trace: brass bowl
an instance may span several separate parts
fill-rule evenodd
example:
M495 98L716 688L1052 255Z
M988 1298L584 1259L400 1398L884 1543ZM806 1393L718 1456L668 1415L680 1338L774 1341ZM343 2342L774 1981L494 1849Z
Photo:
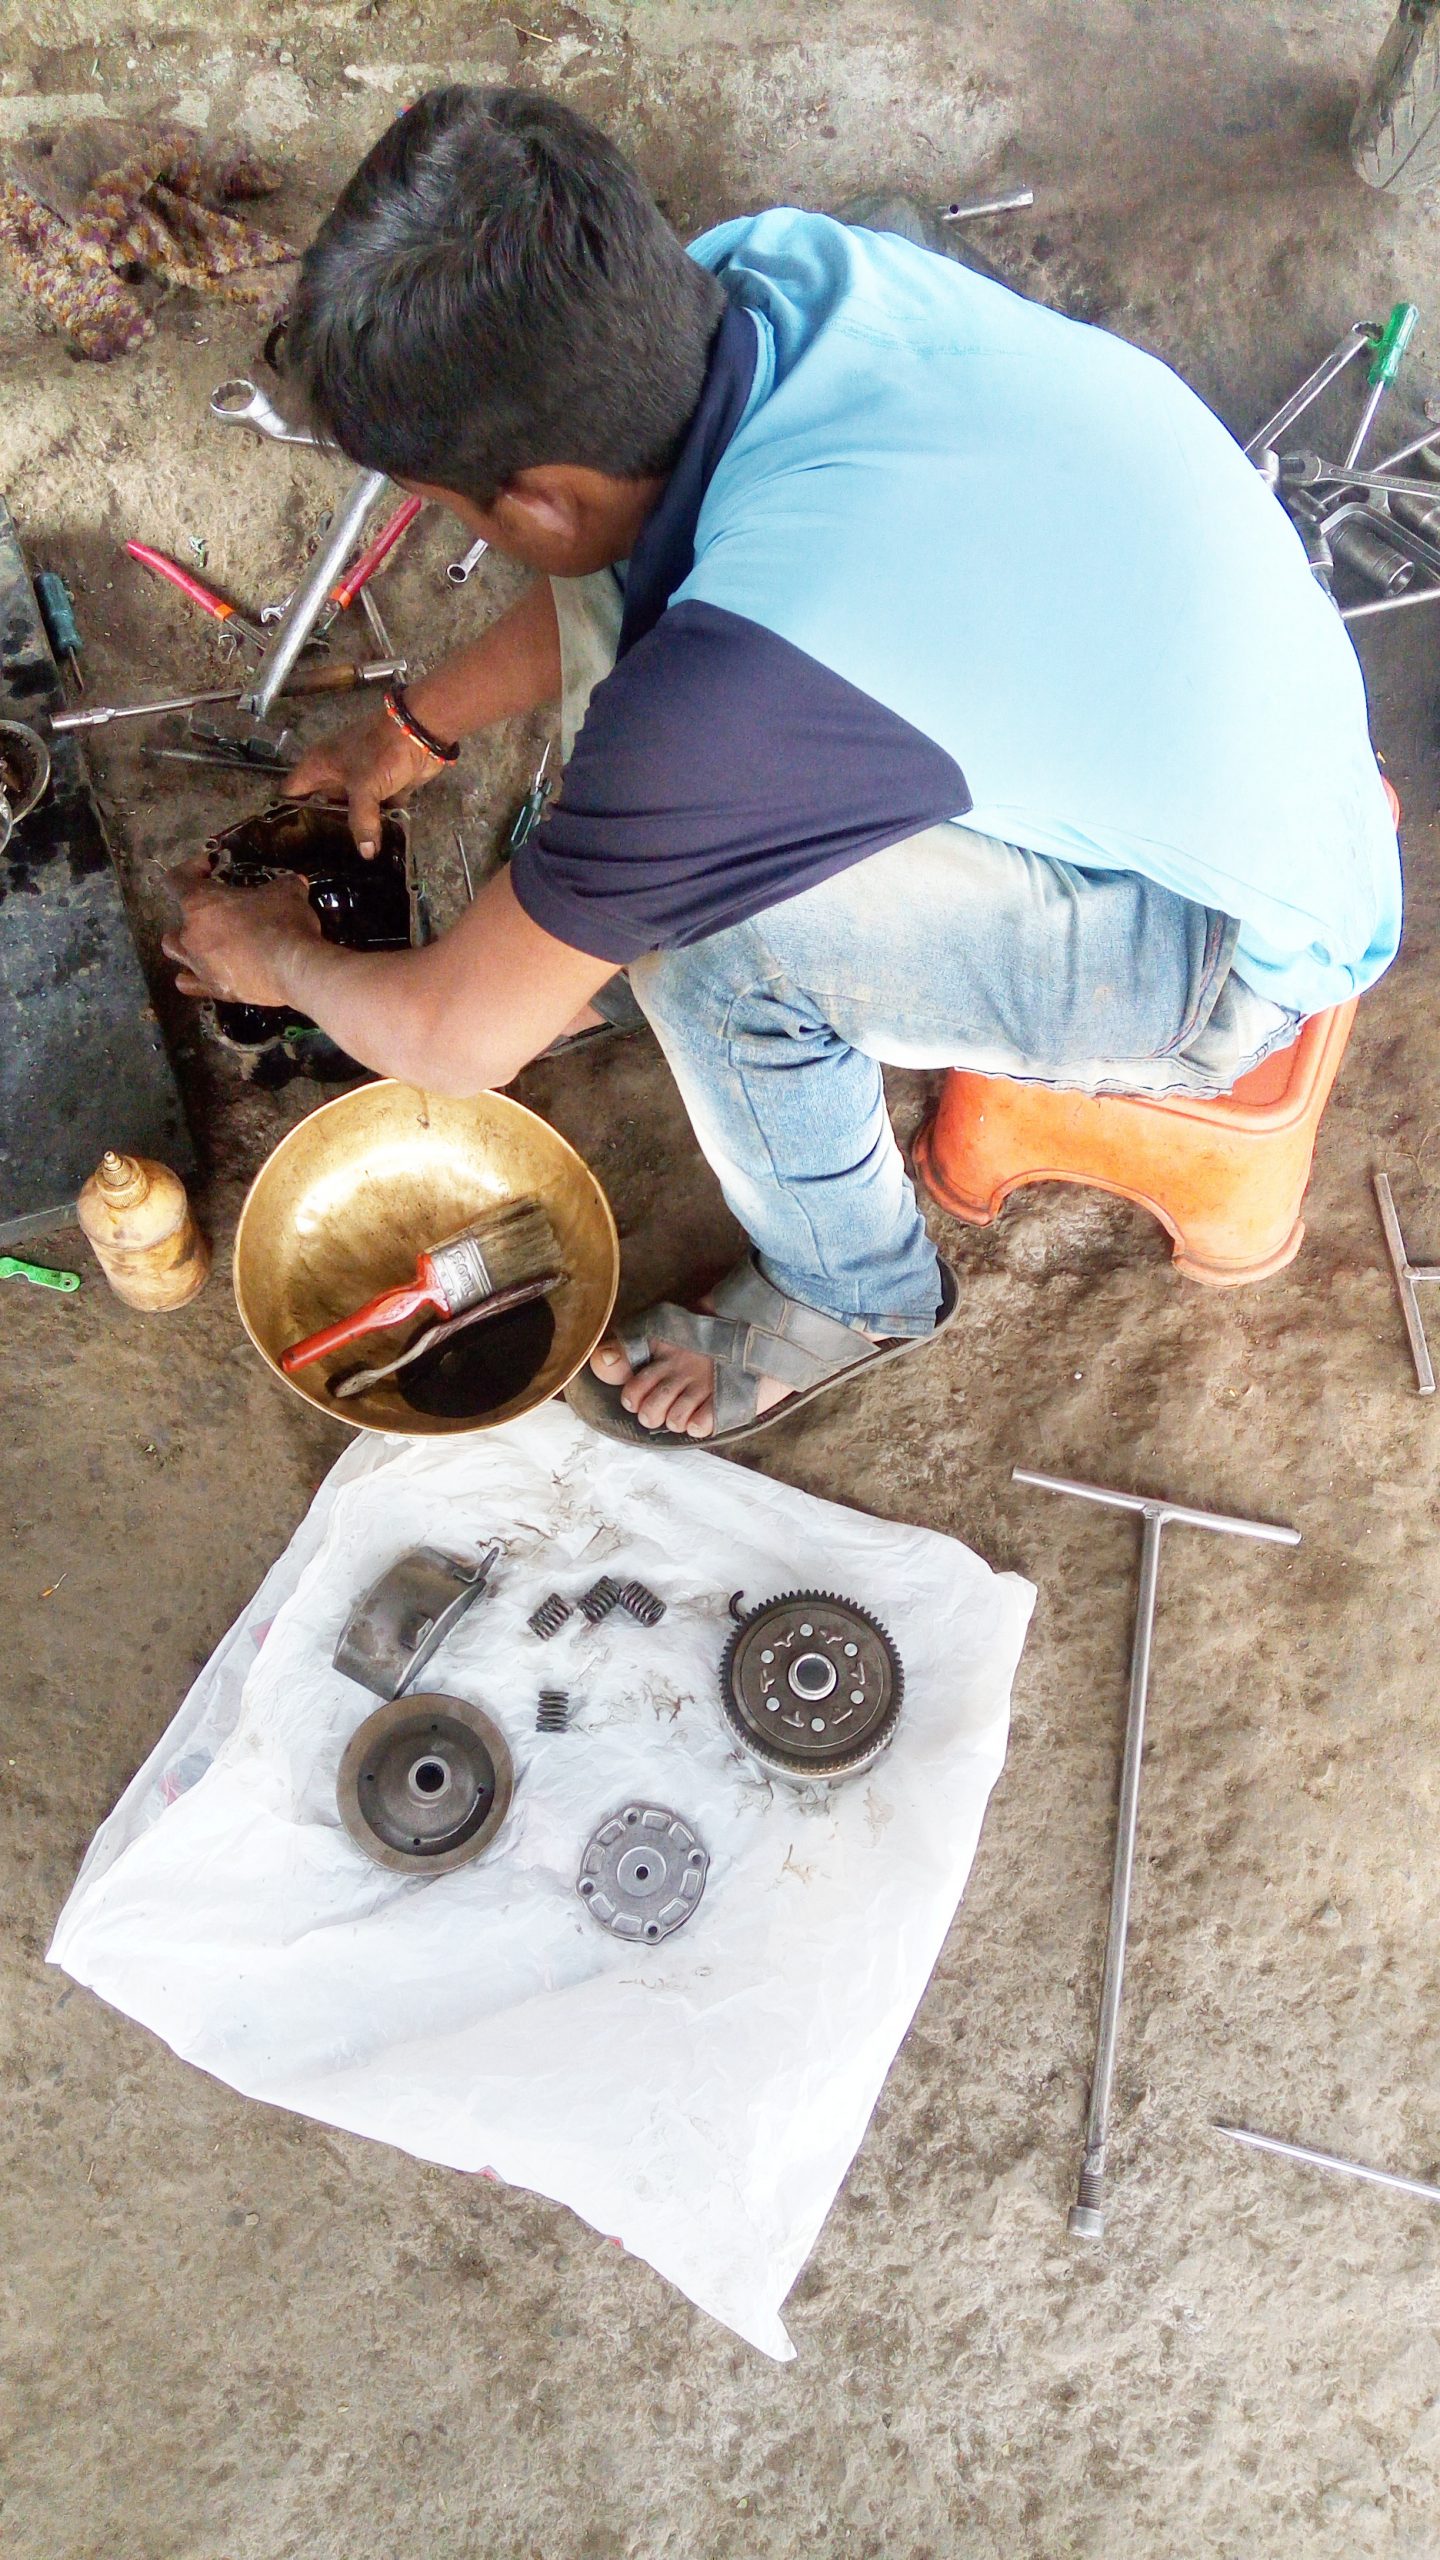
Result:
M455 1101L389 1080L355 1088L316 1109L282 1140L255 1177L242 1211L234 1246L234 1286L241 1319L261 1356L285 1385L321 1412L359 1427L399 1436L448 1436L496 1427L556 1396L581 1367L605 1331L617 1291L620 1249L611 1209L593 1173L567 1141L533 1112L497 1093ZM419 1254L497 1203L536 1198L550 1213L566 1275L550 1300L555 1334L540 1372L509 1401L477 1418L435 1416L414 1410L388 1379L343 1402L325 1392L329 1378L394 1355L417 1324L365 1338L291 1378L279 1366L284 1349L411 1277Z

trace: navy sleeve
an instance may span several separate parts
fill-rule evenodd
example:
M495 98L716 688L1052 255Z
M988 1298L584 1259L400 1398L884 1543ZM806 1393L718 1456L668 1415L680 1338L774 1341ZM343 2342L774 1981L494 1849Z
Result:
M905 836L970 810L971 796L956 760L904 719L762 625L700 601L673 605L596 688L565 774L562 796L511 866L515 895L535 923L573 947L621 965L651 950L687 945L783 901Z

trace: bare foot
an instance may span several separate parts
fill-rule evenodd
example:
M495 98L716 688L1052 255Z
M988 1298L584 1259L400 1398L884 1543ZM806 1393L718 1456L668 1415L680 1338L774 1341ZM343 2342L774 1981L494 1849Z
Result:
M714 1432L714 1362L709 1356L669 1343L653 1344L651 1360L635 1370L619 1343L610 1337L598 1347L589 1363L595 1375L608 1385L622 1387L621 1402L648 1431L663 1428L703 1441ZM773 1410L794 1392L787 1384L762 1377L757 1392L757 1418ZM713 1302L707 1296L698 1301L699 1311L713 1312Z

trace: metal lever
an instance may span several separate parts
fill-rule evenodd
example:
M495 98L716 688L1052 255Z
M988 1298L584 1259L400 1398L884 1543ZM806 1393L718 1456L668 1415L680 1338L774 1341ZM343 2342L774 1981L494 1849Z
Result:
M1416 1290L1418 1283L1440 1282L1440 1265L1414 1265L1409 1261L1387 1175L1375 1172L1373 1183L1416 1373L1418 1392L1425 1396L1435 1392L1436 1381Z
M1217 2122L1213 2126L1214 2130L1247 2146L1440 2203L1440 2185L1403 2174L1357 2163L1312 2147Z
M1129 1698L1122 1767L1110 1908L1094 2062L1082 2165L1067 2228L1074 2237L1098 2238L1104 2230L1106 2158L1138 1820L1139 1788L1162 1531L1172 1523L1288 1546L1300 1544L1300 1533L1290 1527L1247 1520L1015 1467L1012 1480L1136 1514L1143 1520L1139 1588L1132 1640Z

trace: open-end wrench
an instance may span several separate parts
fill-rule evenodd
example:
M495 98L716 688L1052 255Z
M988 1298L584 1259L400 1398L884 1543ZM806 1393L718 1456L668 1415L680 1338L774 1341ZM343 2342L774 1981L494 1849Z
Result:
M1387 495L1412 495L1432 503L1440 502L1440 481L1384 473L1379 470L1369 472L1327 462L1313 452L1303 450L1279 457L1279 483L1281 494L1298 489L1364 489Z
M246 427L262 438L281 442L315 446L318 440L311 431L293 425L284 418L260 386L244 377L224 381L212 395L209 404L209 414L216 423Z
M489 547L487 539L481 538L476 541L462 558L449 563L446 570L447 581L456 586L465 584Z
M1375 348L1384 333L1379 323L1357 322L1343 339L1282 406L1245 444L1243 450L1250 459L1257 460L1276 440L1321 394L1360 353Z

